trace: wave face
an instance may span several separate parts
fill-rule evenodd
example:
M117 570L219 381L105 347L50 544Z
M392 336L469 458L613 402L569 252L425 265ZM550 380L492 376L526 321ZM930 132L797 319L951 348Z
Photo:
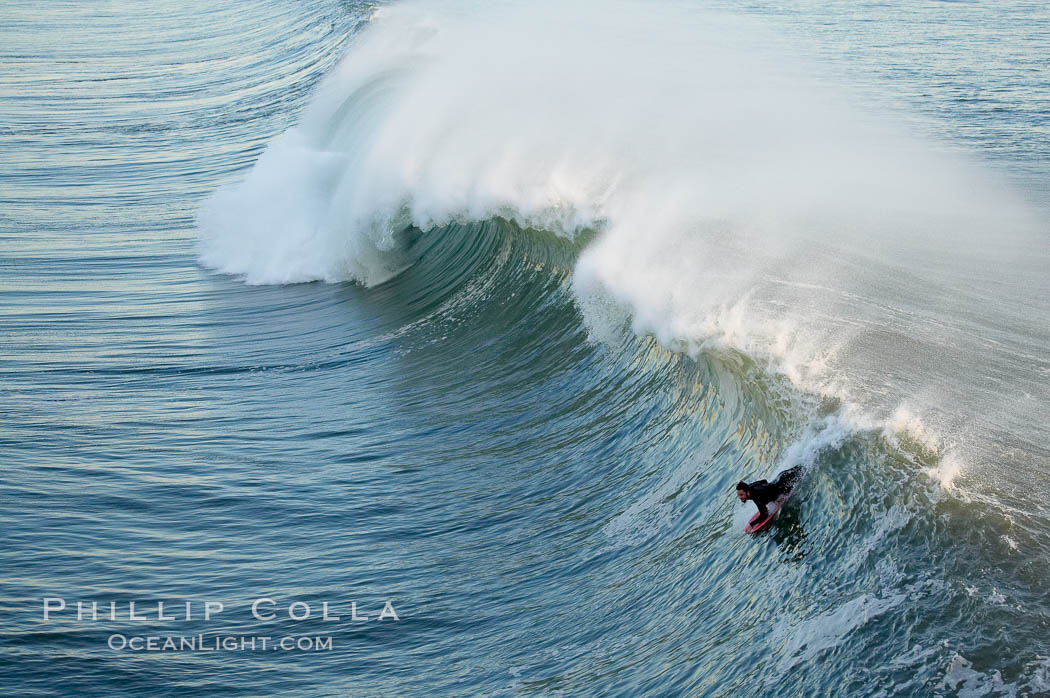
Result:
M1043 511L1050 399L1047 327L1033 326L1031 313L1046 321L1045 215L995 167L962 146L941 115L893 94L894 82L873 79L862 55L833 70L815 35L733 12L663 3L572 3L402 4L380 8L315 93L297 124L269 146L243 181L212 195L199 212L202 263L255 284L354 281L379 290L431 288L436 316L472 317L482 335L467 341L461 328L441 333L447 352L473 353L476 342L531 348L487 359L469 393L481 396L501 381L488 373L496 366L534 389L514 398L522 425L492 427L545 452L540 470L580 497L595 482L594 536L580 538L552 576L573 587L544 601L589 629L581 634L550 617L528 636L537 649L511 671L516 687L593 688L595 662L636 667L628 686L689 692L877 691L1036 691L1045 672L1046 641L1030 636L1013 667L993 660L976 670L967 655L1003 651L999 639L970 647L967 627L1003 623L1028 625L1025 582L1003 571L1002 558L1019 552L1018 536L1040 549L1050 537L1045 515L1019 523L1013 512ZM726 502L737 479L767 477L799 463L808 471L803 497L764 543L742 538L747 511ZM500 441L507 464L535 462L537 456ZM597 569L625 591L611 596L591 575ZM464 266L461 251L484 249L486 262ZM657 666L697 666L660 679L650 671ZM569 391L548 382L560 372L571 377ZM581 600L580 590L606 604L603 609ZM576 345L582 327L592 348Z
M1050 520L1047 514L1050 322L1045 38L1050 8L1016 0L959 3L737 2L396 4L157 1L148 21L102 2L14 8L0 33L17 70L0 73L15 118L0 129L5 204L0 210L9 303L0 307L2 571L0 694L117 693L384 695L1032 695L1050 689ZM227 601L218 621L40 622L39 598L53 593L71 600ZM108 634L196 635L334 636L332 651L148 654L110 651ZM737 480L766 478L799 463L807 470L796 495L765 534L743 534L751 510L733 497ZM249 603L259 597L333 604L342 621L251 621ZM388 599L398 608L398 624L350 622L349 603L373 618Z
M626 325L676 351L734 350L766 363L802 391L846 400L866 427L878 422L952 453L940 477L950 485L963 457L977 467L1000 461L1002 422L1018 422L1014 435L1031 446L1049 435L1044 362L1016 369L1047 340L1045 331L1029 343L1028 314L1048 296L1041 263L1030 256L1043 238L1040 218L993 171L929 133L937 130L868 84L843 87L850 75L831 72L785 34L750 18L669 4L619 3L601 12L588 3L497 3L480 6L406 3L379 9L338 66L320 86L298 123L268 148L242 183L216 193L200 210L202 262L254 284L355 280L370 287L387 281L411 265L408 230L432 233L448 226L497 218L574 239L586 232L572 280L577 303L593 338L610 339ZM1007 370L1015 382L993 396L983 386Z

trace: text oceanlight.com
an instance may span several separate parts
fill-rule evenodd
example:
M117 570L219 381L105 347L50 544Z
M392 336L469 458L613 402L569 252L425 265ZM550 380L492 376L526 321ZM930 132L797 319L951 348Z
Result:
M188 636L128 636L121 634L111 634L107 642L109 649L154 652L177 651L264 651L271 650L294 651L327 651L333 648L332 636L288 636L284 637L260 636L206 636L202 635Z

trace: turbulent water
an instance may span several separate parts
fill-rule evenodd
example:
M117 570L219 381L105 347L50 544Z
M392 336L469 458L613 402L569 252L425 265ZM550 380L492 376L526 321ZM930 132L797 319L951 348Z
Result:
M0 285L0 449L5 467L0 489L0 685L9 695L112 694L1036 695L1050 690L1050 294L1050 9L1023 0L913 3L531 2L457 3L157 3L144 8L105 1L24 7L6 1L0 11ZM329 637L330 649L146 650L120 646L116 637ZM743 533L754 506L736 502L735 482L771 477L798 464L806 473L768 533ZM271 598L275 617L256 620L250 605ZM102 607L100 618L76 617L76 601ZM157 604L193 611L158 620ZM288 617L294 602L311 605L310 618ZM205 621L206 602L225 609Z

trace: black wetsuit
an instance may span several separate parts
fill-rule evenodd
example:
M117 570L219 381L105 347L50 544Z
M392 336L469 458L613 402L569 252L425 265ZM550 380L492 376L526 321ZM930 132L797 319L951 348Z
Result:
M761 480L751 483L748 491L749 497L757 507L762 519L768 518L767 504L790 492L802 473L802 465L797 465L781 473L773 483L769 483L765 480Z

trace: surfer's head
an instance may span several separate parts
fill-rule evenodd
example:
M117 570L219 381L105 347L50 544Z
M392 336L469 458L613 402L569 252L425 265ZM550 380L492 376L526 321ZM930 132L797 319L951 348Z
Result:
M741 502L745 502L750 498L749 486L744 482L742 481L737 483L736 490L737 495Z

